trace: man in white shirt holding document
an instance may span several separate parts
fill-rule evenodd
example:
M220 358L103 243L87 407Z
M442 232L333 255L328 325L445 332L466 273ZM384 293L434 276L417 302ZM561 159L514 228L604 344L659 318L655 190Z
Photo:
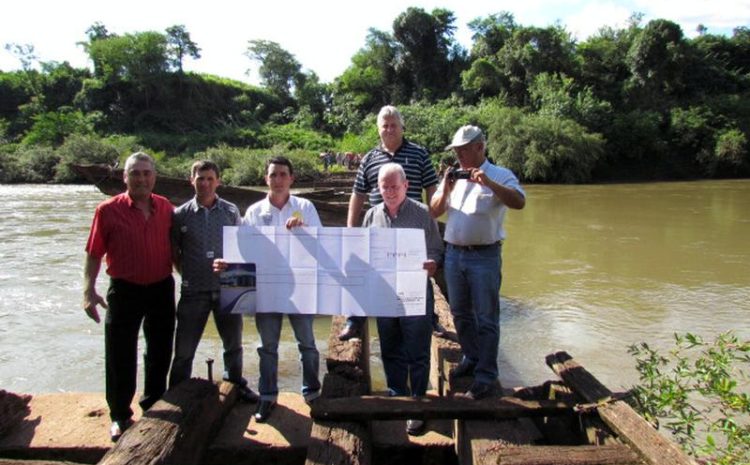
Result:
M293 167L290 160L282 156L277 156L267 161L266 183L270 189L266 198L250 206L243 219L243 224L253 226L284 226L288 229L304 226L315 227L322 226L316 209L310 201L290 194L290 188L294 181ZM255 313L255 319L261 342L258 348L260 377L258 385L260 400L255 416L257 422L266 422L278 398L278 348L283 317L283 313ZM302 385L302 394L308 403L319 397L321 385L319 378L319 352L316 346L313 329L314 315L308 314L288 314L301 356L303 380Z

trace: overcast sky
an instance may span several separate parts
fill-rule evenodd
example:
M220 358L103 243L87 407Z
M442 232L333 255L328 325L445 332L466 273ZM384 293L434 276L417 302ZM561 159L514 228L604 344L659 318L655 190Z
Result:
M201 49L202 59L186 61L185 68L257 84L257 65L244 55L249 40L260 39L274 41L293 54L305 69L315 71L324 82L330 82L347 68L354 53L363 46L369 27L391 32L392 21L409 6L422 7L428 12L435 8L445 8L456 13L457 39L468 49L471 34L466 25L472 19L503 11L510 11L519 25L545 27L558 21L580 39L584 39L603 26L624 27L633 12L644 13L644 22L661 17L680 24L686 36L693 38L698 24L706 25L709 33L730 35L734 27L750 25L750 0L526 0L510 2L499 0L467 0L413 1L377 0L372 2L319 0L313 1L280 0L257 2L238 0L197 1L193 0L131 0L123 3L98 0L13 0L3 4L0 25L0 69L6 71L20 68L18 60L3 48L6 43L32 44L39 59L43 61L68 61L75 67L91 66L86 55L77 43L86 39L85 30L99 20L112 33L123 34L153 30L163 32L169 26L183 24Z

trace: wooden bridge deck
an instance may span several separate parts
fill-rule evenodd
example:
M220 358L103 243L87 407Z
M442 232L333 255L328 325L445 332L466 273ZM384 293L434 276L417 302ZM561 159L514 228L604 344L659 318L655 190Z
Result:
M361 465L389 463L485 465L489 464L539 465L632 464L695 465L677 446L651 428L622 401L613 400L613 394L564 352L549 355L546 362L563 381L550 381L543 386L502 393L507 396L468 404L449 397L466 389L467 379L451 380L446 373L460 360L459 346L452 340L433 338L430 398L423 401L370 397L369 345L358 339L340 344L335 336L344 319L338 317L332 327L321 401L313 406L313 413L298 394L281 393L278 405L268 423L258 424L251 418L255 405L236 403L236 388L228 383L213 384L196 378L169 392L112 447L108 435L109 420L103 393L47 394L32 396L20 421L4 434L0 427L0 465L47 465L64 463L218 465L283 464L334 464ZM427 433L413 438L405 433L404 418L427 418ZM438 290L435 301L443 326L453 328L445 300ZM573 415L571 406L582 403L595 404L591 411Z

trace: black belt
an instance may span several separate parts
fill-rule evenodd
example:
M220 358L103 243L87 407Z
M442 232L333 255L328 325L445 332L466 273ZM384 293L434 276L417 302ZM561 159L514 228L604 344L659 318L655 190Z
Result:
M463 251L476 251L483 250L498 246L502 242L496 242L490 244L468 245L459 245L447 243L448 246L455 249Z

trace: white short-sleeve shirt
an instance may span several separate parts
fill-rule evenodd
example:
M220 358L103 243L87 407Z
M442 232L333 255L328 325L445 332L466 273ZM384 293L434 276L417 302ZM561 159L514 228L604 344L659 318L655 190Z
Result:
M505 239L505 233L503 223L507 208L494 194L490 188L467 180L461 179L456 181L448 201L447 220L444 237L446 242L457 245L485 245L492 244ZM509 169L497 166L485 161L479 168L493 181L504 186L515 189L525 197L525 193L516 176Z
M322 226L318 213L313 203L306 199L290 195L286 204L280 209L273 206L270 202L268 196L248 207L243 219L243 224L254 226L284 226L287 220L294 216L300 217L302 219L304 226L317 227Z

